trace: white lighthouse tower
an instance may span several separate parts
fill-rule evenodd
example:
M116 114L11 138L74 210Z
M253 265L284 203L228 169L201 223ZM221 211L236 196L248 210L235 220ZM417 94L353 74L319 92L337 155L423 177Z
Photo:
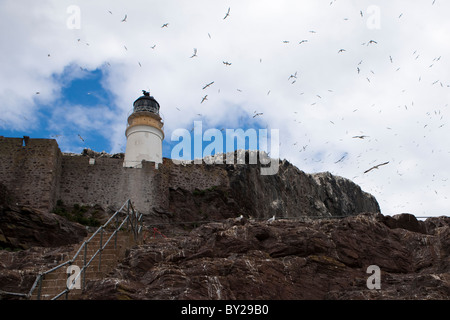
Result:
M124 160L123 166L128 167L141 168L143 160L154 162L156 167L162 162L162 142L164 138L163 125L162 119L159 114L160 107L157 101L151 96L149 92L143 90L143 95L136 100L133 105L133 112L128 118L128 125L125 133L127 138L126 150Z

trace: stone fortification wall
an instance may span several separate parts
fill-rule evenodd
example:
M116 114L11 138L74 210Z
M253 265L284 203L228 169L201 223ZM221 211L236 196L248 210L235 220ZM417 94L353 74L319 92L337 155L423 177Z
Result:
M176 164L169 159L163 159L157 170L153 162L143 162L142 168L123 168L123 158L100 153L90 152L79 155L62 154L55 140L45 139L0 138L0 179L19 204L26 205L41 209L52 210L58 200L62 200L65 205L100 205L105 208L118 209L127 199L131 199L136 209L143 213L151 214L160 209L165 215L174 213L182 218L190 212L199 211L200 201L214 201L209 196L202 200L196 196L212 192L219 186L226 191L222 194L225 204L244 209L250 215L261 218L274 215L287 217L308 216L344 216L357 214L363 212L379 212L379 207L375 198L362 191L360 187L348 180L327 174L306 174L284 160L280 165L277 175L262 176L260 170L260 165L220 164ZM182 196L176 204L169 205L172 190L178 191ZM217 210L216 205L210 211ZM206 207L200 210L206 212Z
M99 204L105 208L118 209L129 197L137 209L143 212L148 212L154 207L164 208L168 206L169 179L164 170L156 170L154 163L144 162L142 169L123 168L123 159L110 157L98 154L93 156L85 155L62 154L56 140L50 139L8 138L0 137L0 179L4 185L19 205L25 205L44 210L52 210L59 199L66 204L92 205Z
M229 184L226 172L223 166L205 165L176 165L169 159L164 159L164 163L156 170L154 163L144 162L141 169L123 168L123 158L110 157L97 153L78 155L61 153L56 140L48 139L10 138L0 137L0 176L3 183L20 205L28 205L35 208L47 210L52 210L58 200L62 200L64 204L94 205L98 204L105 208L118 209L129 197L137 209L143 212L149 212L154 208L168 209L169 193L169 188L180 188L185 190L206 189L213 186Z
M160 167L163 171L168 184L167 188L177 189L178 188L193 192L195 189L204 190L216 186L220 186L229 187L229 178L224 164L222 165L192 164L194 163L186 164L176 164L170 159L164 159L163 165Z
M11 138L0 137L0 175L2 182L12 194L16 202L22 205L27 205L39 209L49 210L55 205L57 188L54 187L59 184L61 171L61 154L56 140L47 139Z
M149 212L152 207L165 207L167 199L167 193L159 187L163 179L162 172L156 169L153 163L148 162L144 162L142 168L138 169L123 167L123 159L109 158L107 157L95 159L79 155L64 155L62 163L62 173L58 196L65 204L72 205L76 203L86 205L98 204L105 208L118 209L127 199L131 199L134 206L141 212ZM94 160L94 163L89 163Z

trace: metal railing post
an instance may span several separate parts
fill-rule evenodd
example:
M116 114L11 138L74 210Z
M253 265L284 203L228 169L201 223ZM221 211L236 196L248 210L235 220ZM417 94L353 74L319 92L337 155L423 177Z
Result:
M135 220L135 228L134 233L135 237L135 241L137 241L138 224L139 221L138 220L138 213L133 207L133 212Z
M98 271L102 270L101 269L101 264L102 252L103 248L102 248L103 232L103 227L101 227L100 234L100 244L99 251L100 249L99 254L99 260Z
M88 244L85 240L84 255L83 271L82 286L82 291L86 290L85 289L86 273L87 253L87 250Z
M71 273L68 273L66 268L66 273L67 277L66 282L66 287L67 289L65 295L65 300L68 300L68 296L70 289L71 286L72 288L72 283L69 284L69 280L71 276ZM72 273L72 269L70 267L72 266L72 262L69 262L69 267Z
M117 231L118 227L118 215L116 215L115 222L115 226L116 224L115 228L116 232L115 235L115 239L114 248L117 249L117 245L118 229Z
M130 228L130 224L132 227L132 222L130 220L129 212L130 208L129 203L129 199L127 202L127 212L126 214L128 219L127 220L127 227L128 231Z
M41 299L42 285L43 277L45 276L41 275L39 279L38 287L37 300L40 300Z

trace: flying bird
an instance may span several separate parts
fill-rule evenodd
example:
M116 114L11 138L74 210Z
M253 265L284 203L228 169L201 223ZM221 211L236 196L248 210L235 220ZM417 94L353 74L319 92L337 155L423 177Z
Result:
M298 43L300 44L305 43L309 41L307 40L303 40Z
M202 99L201 103L202 103L206 100L208 100L207 97L209 95L205 95Z
M167 27L165 28L167 28L169 24L170 23L167 23L163 24L161 28Z
M79 133L78 136L83 142L85 141L81 136Z
M338 52L339 53L347 51L344 49L340 49Z
M359 136L354 136L353 139L364 139L369 137L370 136L361 135Z
M263 115L263 113L256 113L253 115L253 119L254 118L258 116Z
M377 44L377 42L373 40L370 40L367 45L372 44L372 43Z
M375 169L377 169L382 166L384 166L390 163L388 162L384 162L386 163L379 164L377 165L372 167L364 172L364 174L365 174Z
M194 54L189 58L192 58L197 56L197 50L198 49L194 48Z
M203 90L207 88L213 84L214 84L214 81L213 81L209 83L202 88Z
M127 22L127 14L125 14L125 17L120 21L123 22Z
M228 66L232 64L226 61L223 61L223 64L228 65Z
M289 81L292 77L293 78L297 79L297 73L296 71L294 75L291 74L288 79Z
M230 8L228 8L228 10L224 18L223 17L224 20L228 17L230 12Z
M347 153L343 156L337 161L334 163L336 164L343 161L347 156L348 154Z

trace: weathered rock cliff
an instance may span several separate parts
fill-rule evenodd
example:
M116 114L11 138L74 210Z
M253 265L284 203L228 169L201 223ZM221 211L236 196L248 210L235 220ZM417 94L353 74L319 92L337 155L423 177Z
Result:
M366 212L380 212L379 205L373 196L361 190L361 188L350 180L327 173L307 174L285 160L280 162L278 173L274 175L261 175L261 165L218 165L224 172L226 183L200 190L191 190L169 187L169 204L168 209L154 209L154 213L147 216L147 223L159 226L164 229L174 229L173 223L184 223L204 221L214 221L241 216L248 218L267 219L274 215L278 218L311 217L343 217Z
M362 191L358 185L347 179L327 173L307 174L285 160L280 163L278 173L274 175L264 176L260 174L260 168L256 166L231 165L226 167L230 178L230 192L241 207L245 208L249 215L259 218L275 216L290 218L306 216L313 217L345 216L358 214L364 212L381 212L376 199L371 195Z
M388 217L376 213L359 215L341 219L296 221L281 220L271 223L232 219L219 223L206 224L194 230L188 235L169 238L152 238L145 244L131 249L126 258L105 280L89 283L84 299L446 299L450 298L450 218L431 218L424 222L418 221L411 215ZM369 290L366 284L369 276L366 272L369 265L377 265L381 270L381 290Z
M87 234L86 230L82 225L71 222L60 216L44 210L40 210L26 206L20 206L16 205L14 199L6 188L0 182L0 248L13 250L22 249L27 249L33 247L58 247L63 245L79 243Z

